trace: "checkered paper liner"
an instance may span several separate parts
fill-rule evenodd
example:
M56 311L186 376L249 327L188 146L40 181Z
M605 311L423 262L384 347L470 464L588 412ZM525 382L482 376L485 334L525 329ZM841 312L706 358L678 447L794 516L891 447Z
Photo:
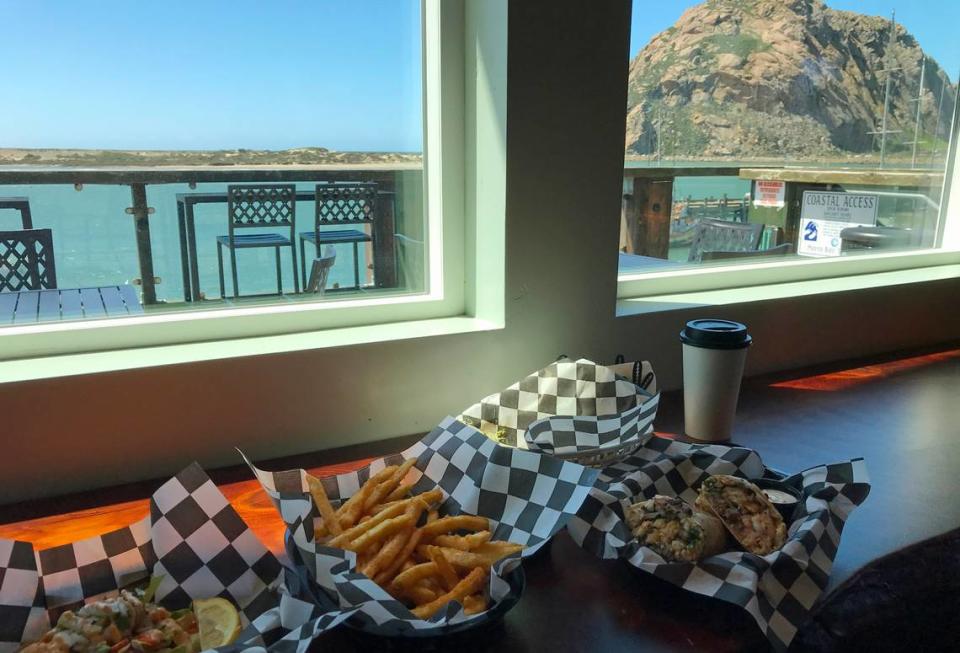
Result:
M652 435L659 399L657 395L645 402L620 414L605 416L548 417L531 423L524 436L530 450L561 456L566 456L590 452L596 454L619 449L633 443L638 447L648 440Z
M150 515L128 526L101 535L39 551L26 542L0 541L0 649L13 651L45 634L64 612L113 595L152 576L163 578L154 599L168 609L188 608L192 599L222 597L232 601L240 610L243 629L236 642L223 650L266 650L275 653L303 653L316 635L350 616L339 610L324 614L315 604L292 595L288 585L297 586L296 576L269 553L198 464L192 464L155 491L150 502Z
M599 471L537 453L500 446L476 430L449 416L427 436L400 454L379 459L356 472L320 479L334 506L353 495L365 481L385 467L413 457L418 461L407 479L414 480L413 494L439 487L445 496L440 508L441 515L471 514L490 518L494 540L506 540L527 546L522 552L499 561L492 567L488 589L492 608L501 602L518 598L508 578L523 558L532 555L573 517L593 485ZM402 604L366 576L355 571L356 553L318 545L314 540L314 525L319 515L308 492L305 470L266 472L249 463L286 522L288 543L306 572L330 597L335 597L342 609L357 609L356 621L367 631L386 636L439 633L452 626L466 626L470 622L482 623L487 613L468 616L455 601L428 620L418 619Z
M762 476L765 468L758 454L750 449L717 445L693 445L654 437L630 458L605 469L576 517L567 526L575 542L602 559L621 558L632 566L691 592L720 599L738 605L752 615L775 650L785 650L826 586L840 540L841 531L851 511L865 500L870 488L863 459L814 467L788 477L782 481L801 491L803 502L789 527L787 541L781 549L765 556L734 550L693 563L669 563L651 549L637 544L624 520L624 510L628 505L658 495L678 496L692 505L702 481L711 474L730 474L754 480Z
M589 417L619 415L637 407L652 402L654 414L659 395L655 392L656 380L649 363L643 362L637 375L647 386L641 387L616 372L636 367L633 363L611 367L600 365L585 359L573 361L562 359L532 373L500 392L492 394L466 409L458 418L463 422L488 434L502 444L520 448L547 451L545 442L532 441L526 436L528 428L536 421L553 416L574 416ZM581 453L587 445L575 445ZM550 447L550 453L560 453Z

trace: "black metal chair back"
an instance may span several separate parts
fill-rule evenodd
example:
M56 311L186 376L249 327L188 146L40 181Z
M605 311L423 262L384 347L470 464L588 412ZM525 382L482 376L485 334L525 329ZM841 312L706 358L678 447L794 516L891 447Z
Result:
M0 231L0 292L9 291L55 289L57 285L53 244L51 229L25 229L27 230Z
M697 224L688 256L688 262L701 262L703 252L707 251L740 252L753 251L758 248L764 225L760 223L740 223L708 219L703 219Z
M372 224L376 215L377 183L329 183L316 185L315 208L315 231L317 242L320 242L320 228L324 226L365 224Z
M296 189L294 184L273 185L260 184L256 185L229 185L227 189L228 199L228 228L231 242L235 229L258 228L289 227L291 242L294 238L296 203Z
M10 209L19 211L21 219L22 229L33 229L32 218L28 197L0 197L0 209Z
M237 261L237 248L273 247L275 252L277 283L277 294L283 294L280 247L290 247L295 293L299 293L295 247L296 188L294 184L247 184L227 186L228 235L217 237L218 270L221 296L225 296L222 249L225 245L229 250L234 298L239 297ZM277 227L289 228L289 237L274 233L261 233L246 235L235 235L236 230L259 228L273 229Z

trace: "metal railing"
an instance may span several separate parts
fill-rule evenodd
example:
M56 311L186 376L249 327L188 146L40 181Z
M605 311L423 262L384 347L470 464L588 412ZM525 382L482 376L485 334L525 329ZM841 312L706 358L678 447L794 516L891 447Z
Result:
M373 259L373 277L376 288L392 288L397 286L394 234L397 230L396 179L398 173L421 170L420 164L397 163L342 166L324 165L271 167L251 166L224 167L212 166L156 167L108 167L86 168L25 166L0 166L0 196L4 195L3 187L14 185L72 185L77 192L89 185L127 186L130 192L130 203L122 211L133 219L139 277L133 281L140 283L144 306L158 303L156 286L160 280L155 273L153 240L151 236L151 221L156 219L156 207L149 205L147 191L149 186L183 184L194 190L201 183L328 182L365 181L376 182L380 195L387 200L380 204L380 213L371 228L376 250ZM180 215L180 258L184 273L184 301L197 301L202 298L199 293L190 293L191 286L196 288L198 281L190 276L196 268L196 259L190 260L191 253L185 238L184 216ZM39 217L34 209L34 222Z

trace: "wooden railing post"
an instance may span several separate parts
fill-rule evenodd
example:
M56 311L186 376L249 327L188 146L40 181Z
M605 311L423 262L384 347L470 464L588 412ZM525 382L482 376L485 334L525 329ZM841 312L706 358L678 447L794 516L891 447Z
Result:
M374 283L377 288L397 288L397 272L395 242L394 235L396 231L396 209L397 203L395 173L386 175L378 181L377 216L373 223L373 244L372 251Z
M633 184L631 215L632 219L627 221L628 233L631 228L631 220L635 225L636 238L633 253L663 259L668 259L672 200L672 178L659 179L634 177Z

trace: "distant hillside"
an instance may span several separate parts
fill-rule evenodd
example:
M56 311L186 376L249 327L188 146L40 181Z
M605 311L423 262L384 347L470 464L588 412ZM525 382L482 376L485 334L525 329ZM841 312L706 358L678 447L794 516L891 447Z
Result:
M868 134L881 126L886 78L882 71L886 64L899 69L892 76L887 130L903 130L888 137L887 152L905 151L913 137L921 62L925 56L915 38L898 25L890 47L890 19L831 9L818 0L709 0L686 11L675 25L653 38L630 64L626 149L628 156L661 154L677 157L835 157L850 153L869 153L879 149L878 137ZM945 149L957 90L934 59L926 57L921 118L921 150Z
M0 165L21 164L77 166L177 166L202 165L346 165L404 163L419 163L422 155L411 153L371 152L339 152L321 148L298 148L278 151L241 149L209 151L113 150L79 149L34 149L0 148Z

